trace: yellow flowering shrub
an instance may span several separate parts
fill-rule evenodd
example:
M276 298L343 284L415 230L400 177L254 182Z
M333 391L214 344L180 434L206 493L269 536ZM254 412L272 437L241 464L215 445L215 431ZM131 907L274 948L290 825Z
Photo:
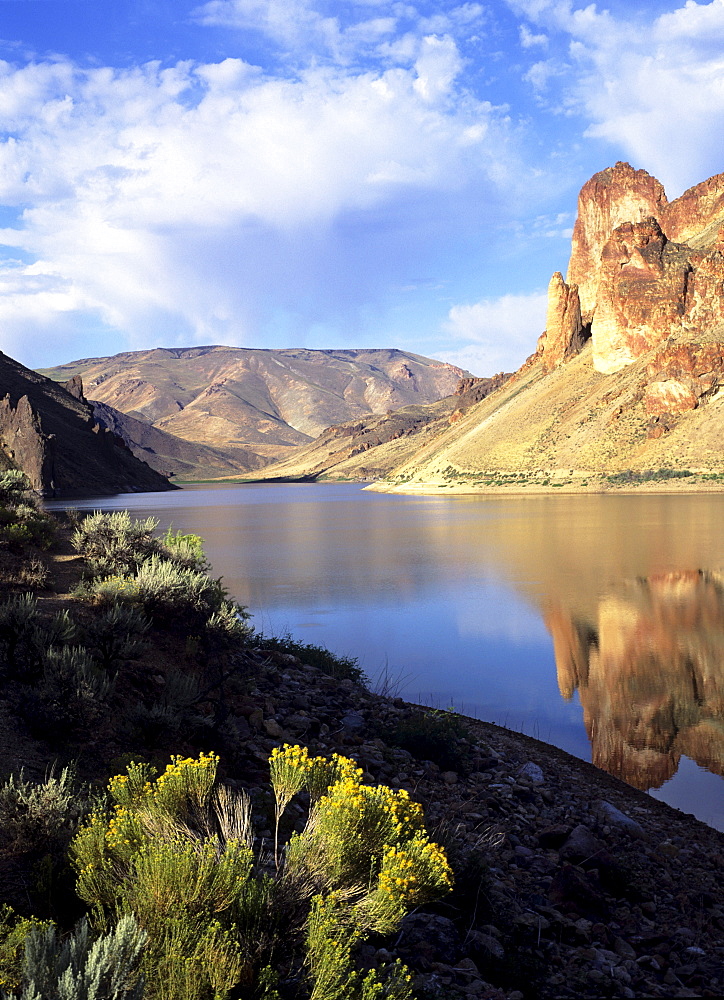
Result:
M341 756L313 757L305 747L288 745L274 750L269 761L278 821L296 792L307 791L312 806L305 829L291 837L275 877L257 868L248 831L248 800L233 800L234 792L215 788L218 759L212 752L195 758L174 757L160 776L146 764L133 763L109 782L110 807L93 813L72 842L78 894L109 920L130 912L148 937L142 966L148 1000L223 1000L233 988L241 996L274 997L263 984L277 950L305 943L311 1000L411 1000L409 973L398 963L380 972L359 973L351 959L355 943L371 932L392 933L410 908L438 897L450 888L452 879L444 851L426 834L422 808L403 790L367 785L355 760Z
M353 760L335 754L330 760L309 757L307 749L288 745L271 753L270 766L277 804L277 819L295 792L305 789L316 796L304 832L292 835L286 851L286 872L293 878L315 885L322 892L313 898L308 925L308 961L315 983L312 1000L350 997L407 996L406 978L396 970L390 993L374 975L362 980L351 966L351 947L358 938L372 932L393 933L408 910L442 895L452 887L452 874L443 849L429 839L424 827L423 808L406 791L363 784L363 772Z

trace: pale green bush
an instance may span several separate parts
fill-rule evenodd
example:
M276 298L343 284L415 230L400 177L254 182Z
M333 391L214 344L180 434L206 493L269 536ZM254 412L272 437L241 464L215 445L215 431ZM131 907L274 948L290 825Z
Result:
M124 914L110 931L93 941L87 921L83 919L68 938L61 939L53 925L33 926L25 938L25 954L22 972L22 989L17 993L2 993L4 1000L140 1000L144 995L144 984L138 970L146 936L132 916Z
M43 654L39 677L33 685L25 685L17 701L19 713L31 730L46 739L60 739L77 730L90 727L105 713L114 689L114 680L96 666L89 654L83 647L52 647Z
M11 855L46 849L50 843L58 839L69 839L88 810L89 799L85 789L75 787L73 771L66 767L56 776L53 771L42 781L37 782L25 780L22 770L18 776L12 775L0 788L0 852Z
M143 637L150 627L150 622L139 609L113 602L109 607L102 608L82 630L83 643L95 661L107 671L139 656L144 647Z
M50 619L44 618L39 612L37 599L30 594L12 596L0 604L0 657L3 663L2 671L7 678L28 681L35 681L41 670L42 658L48 650L72 640L75 634L75 628L66 611L60 612Z
M208 573L212 568L203 551L203 541L200 536L193 534L184 534L180 531L174 532L170 526L167 531L161 538L162 551L168 558L186 568L195 570L199 572Z
M132 520L128 511L105 513L97 511L83 519L72 535L72 545L88 562L94 574L99 575L116 573L125 574L133 571L149 556L160 551L160 543L153 533L158 525L158 519L151 517L141 520Z
M0 547L18 552L26 552L28 547L47 548L55 534L54 524L51 518L38 509L28 478L18 470L8 470L0 474Z

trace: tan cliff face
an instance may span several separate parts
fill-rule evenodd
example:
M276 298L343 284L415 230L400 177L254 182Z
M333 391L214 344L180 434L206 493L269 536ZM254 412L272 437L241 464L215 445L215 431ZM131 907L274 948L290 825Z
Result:
M596 174L583 186L578 199L578 211L572 238L572 248L566 281L578 284L583 319L589 323L596 307L601 255L605 244L614 230L623 223L641 221L650 216L658 218L668 203L663 186L644 170L635 170L626 162L619 163Z
M637 360L641 355L681 329L694 337L724 320L724 227L724 175L720 174L686 191L681 197L670 203L660 183L646 172L621 162L593 176L581 190L566 283L558 273L551 281L546 335L539 348L548 371L573 355L591 333L593 364L596 370L608 375ZM576 290L580 303L580 326L563 302ZM686 397L676 396L675 410L682 410Z

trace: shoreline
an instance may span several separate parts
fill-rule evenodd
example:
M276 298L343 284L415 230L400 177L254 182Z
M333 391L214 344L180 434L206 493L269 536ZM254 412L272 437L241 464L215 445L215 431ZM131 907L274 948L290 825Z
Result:
M336 485L357 485L364 490L395 495L439 496L443 490L445 495L507 495L516 496L539 495L640 495L686 495L724 493L724 481L690 483L686 480L652 481L633 484L564 482L560 484L529 483L524 486L518 483L507 483L480 485L433 480L419 483L399 483L387 480L351 479L317 479L301 476L270 479L258 478L225 478L202 480L177 480L176 485L182 489L188 486L289 485L331 486Z
M476 486L470 484L429 481L422 483L400 483L378 480L363 488L372 492L405 495L436 496L445 495L485 496L501 494L520 497L532 495L657 495L688 495L718 493L724 492L724 483L709 483L683 484L679 481L671 482L648 482L628 485L610 484L589 484L563 483L559 485L530 484L523 487L519 484L507 484Z

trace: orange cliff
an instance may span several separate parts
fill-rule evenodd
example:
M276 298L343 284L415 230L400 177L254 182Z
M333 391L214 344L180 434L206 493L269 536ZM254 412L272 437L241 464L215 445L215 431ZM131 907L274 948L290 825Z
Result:
M566 281L558 271L550 282L546 331L539 340L538 353L549 372L577 354L587 339L592 339L593 368L604 374L616 373L655 347L662 347L656 362L659 370L651 370L651 384L647 391L647 408L651 414L674 413L696 408L723 385L721 360L724 356L724 174L715 175L669 203L662 185L645 171L635 169L622 161L590 178L580 192ZM707 370L685 358L681 367L674 363L678 355L674 349L666 359L668 341L692 344L707 343L707 355L715 361Z
M724 775L724 589L722 575L700 571L661 574L632 581L599 600L597 621L583 621L560 604L547 610L545 620L553 639L559 690L568 699L578 690L595 764L640 789L659 787L676 772L681 755L686 755L713 772Z

